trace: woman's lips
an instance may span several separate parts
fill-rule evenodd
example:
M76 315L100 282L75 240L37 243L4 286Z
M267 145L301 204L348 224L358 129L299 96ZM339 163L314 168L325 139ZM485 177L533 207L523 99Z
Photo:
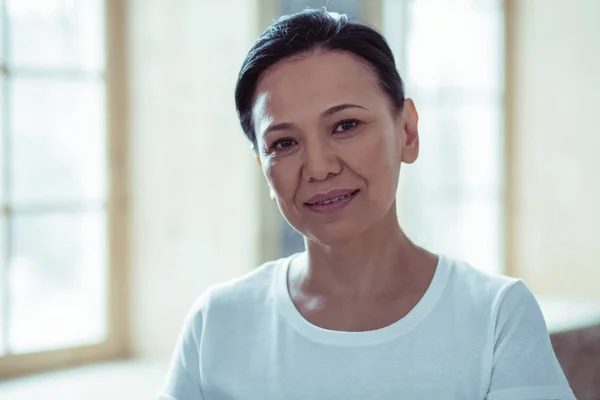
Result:
M345 190L335 190L314 196L310 201L305 204L310 210L321 213L326 213L340 210L349 204L360 191L356 189L350 190L343 189Z
M359 190L355 189L333 189L326 192L320 193L310 198L306 203L308 205L314 205L318 203L321 203L334 200L344 196L351 195Z

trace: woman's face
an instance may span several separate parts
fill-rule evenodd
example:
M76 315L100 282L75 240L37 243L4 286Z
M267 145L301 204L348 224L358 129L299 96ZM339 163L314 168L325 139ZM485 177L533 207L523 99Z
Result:
M347 240L364 232L388 216L395 218L395 199L401 162L411 163L417 158L418 150L417 119L413 104L408 99L401 114L394 115L390 100L380 88L375 74L355 56L348 53L322 51L299 57L283 60L265 72L257 85L253 106L253 117L261 166L274 198L287 222L309 239L325 244L332 244Z

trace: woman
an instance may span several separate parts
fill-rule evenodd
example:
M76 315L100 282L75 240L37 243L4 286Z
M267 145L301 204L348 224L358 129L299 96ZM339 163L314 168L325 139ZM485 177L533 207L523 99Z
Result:
M306 252L264 265L238 280L214 286L199 299L185 322L161 398L179 400L206 399L487 399L492 400L575 399L553 352L543 317L532 294L521 281L484 273L464 263L433 254L413 244L401 230L396 213L396 192L402 163L414 163L419 153L418 114L412 101L404 98L403 86L391 52L383 37L369 27L349 22L346 16L319 10L309 10L279 19L258 39L243 63L236 89L236 104L243 130L253 144L257 160L270 187L272 197L289 223L305 237Z

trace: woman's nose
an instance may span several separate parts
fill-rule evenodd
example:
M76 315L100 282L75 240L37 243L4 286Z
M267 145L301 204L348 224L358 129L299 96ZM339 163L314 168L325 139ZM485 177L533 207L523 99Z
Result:
M327 143L318 142L306 145L303 169L303 178L308 181L320 181L325 180L340 173L342 169L342 164L338 155Z

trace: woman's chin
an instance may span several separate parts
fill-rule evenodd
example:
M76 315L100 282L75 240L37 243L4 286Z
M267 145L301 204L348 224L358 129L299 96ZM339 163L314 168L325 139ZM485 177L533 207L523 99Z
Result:
M307 239L309 241L322 246L330 246L341 245L350 242L360 236L364 229L359 229L356 226L352 227L327 226L329 227L322 227L312 229L304 235Z

